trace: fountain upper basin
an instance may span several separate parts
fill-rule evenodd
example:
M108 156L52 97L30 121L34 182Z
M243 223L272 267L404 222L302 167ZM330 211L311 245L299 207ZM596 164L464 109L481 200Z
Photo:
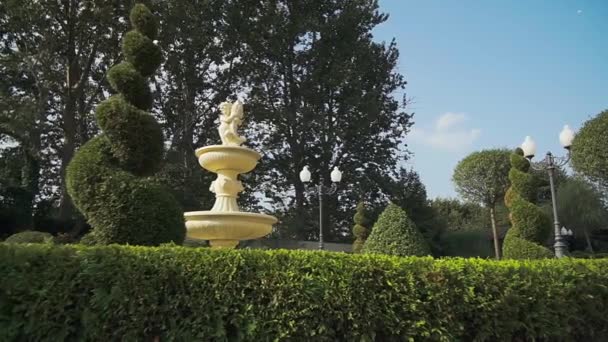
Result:
M219 170L230 170L235 171L240 174L252 171L256 166L261 156L258 152L248 148L239 146L213 145L196 149L195 154L198 158L200 165L207 170L217 174Z

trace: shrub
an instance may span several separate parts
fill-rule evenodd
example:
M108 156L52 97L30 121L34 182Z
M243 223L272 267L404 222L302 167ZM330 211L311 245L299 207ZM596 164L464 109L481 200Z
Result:
M353 234L356 238L353 244L353 253L360 253L367 238L369 234L369 229L367 228L370 222L366 215L366 211L364 203L360 202L357 206L356 213L354 216L354 221L355 225L353 228Z
M454 257L474 257L489 258L494 257L494 252L486 230L464 230L462 231L450 231L445 233L442 237L441 243L442 245L443 255Z
M401 256L419 256L430 255L430 250L426 241L416 226L408 217L405 211L391 202L379 217L363 247L362 251L365 253L378 253Z
M572 164L575 170L576 170L595 182L608 185L608 138L608 110L605 110L592 119L587 121L579 131L575 137L572 147Z
M505 258L520 259L534 259L552 257L553 255L551 251L541 245L548 239L551 229L551 222L548 216L544 213L542 209L533 203L537 191L537 182L534 176L529 172L530 168L530 162L523 155L523 151L518 148L512 154L510 159L512 168L509 173L509 178L512 184L505 197L505 203L510 212L510 218L512 225L507 234L503 243L503 255Z
M48 233L44 232L36 231L24 231L12 235L8 237L5 241L7 243L41 243L50 244L54 243L54 239L52 235Z
M477 259L460 259L404 258L385 256L302 251L211 250L176 247L103 246L99 247L0 244L0 341L127 340L195 341L208 340L253 341L474 341L601 341L608 339L608 260L551 259L539 261L488 261Z
M156 22L150 11L142 4L136 4L130 14L131 23L135 29L124 36L123 51L126 61L112 67L108 73L108 79L111 86L119 93L102 102L96 109L96 118L103 133L87 142L76 154L67 168L67 188L76 206L84 215L93 229L92 235L84 239L85 244L127 243L137 245L156 245L167 242L181 243L185 235L183 212L178 203L168 191L151 178L144 178L152 175L159 169L163 156L163 134L160 126L152 116L145 112L151 105L152 99L146 77L152 74L160 64L160 50L152 41L156 33Z

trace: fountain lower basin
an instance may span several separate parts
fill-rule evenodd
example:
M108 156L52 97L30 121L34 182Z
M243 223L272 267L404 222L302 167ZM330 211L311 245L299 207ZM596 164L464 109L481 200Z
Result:
M278 222L276 218L265 214L241 212L194 211L196 212L187 212L184 214L186 222L187 234L189 238L204 240L209 240L210 244L212 248L232 248L236 247L240 240L247 240L260 238L270 233L272 229L272 225Z

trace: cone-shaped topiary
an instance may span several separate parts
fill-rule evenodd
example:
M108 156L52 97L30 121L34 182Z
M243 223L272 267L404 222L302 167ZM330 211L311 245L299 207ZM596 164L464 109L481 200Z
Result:
M401 256L421 256L430 255L430 249L425 239L414 223L409 219L405 211L397 205L390 203L379 217L369 237L364 244L362 251L364 253L377 253Z
M503 243L503 255L505 258L520 259L530 259L547 258L552 256L552 252L541 245L549 238L551 230L551 222L549 217L537 206L534 203L537 191L537 182L534 176L529 172L530 166L530 162L523 156L523 152L519 147L511 155L511 169L509 173L509 178L511 182L511 187L507 192L505 199L505 203L510 212L510 218L512 225L507 234Z
M354 216L354 221L355 225L353 228L353 233L356 239L353 243L353 253L360 253L366 240L369 235L369 227L370 222L366 215L366 210L363 201L357 205L356 209L356 213Z
M137 4L131 11L130 20L134 29L124 36L122 48L125 61L111 68L107 75L110 85L119 93L100 103L96 110L96 118L103 133L82 146L67 168L67 189L76 206L85 216L93 227L94 241L98 243L125 243L139 245L156 245L167 242L181 243L185 235L182 209L168 191L150 178L160 167L164 151L163 134L160 126L152 116L146 112L152 104L152 98L147 79L160 65L162 58L160 48L153 43L157 32L156 18L144 4Z

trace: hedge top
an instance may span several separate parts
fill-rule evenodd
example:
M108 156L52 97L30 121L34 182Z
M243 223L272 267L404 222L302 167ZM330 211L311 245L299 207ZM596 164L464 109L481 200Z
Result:
M489 261L478 259L456 259L434 260L429 257L398 257L302 251L266 251L246 250L218 251L177 247L144 247L112 246L87 248L65 246L0 244L0 340L151 340L159 336L160 340L303 341L374 341L435 340L439 341L554 340L600 341L608 337L608 260Z

